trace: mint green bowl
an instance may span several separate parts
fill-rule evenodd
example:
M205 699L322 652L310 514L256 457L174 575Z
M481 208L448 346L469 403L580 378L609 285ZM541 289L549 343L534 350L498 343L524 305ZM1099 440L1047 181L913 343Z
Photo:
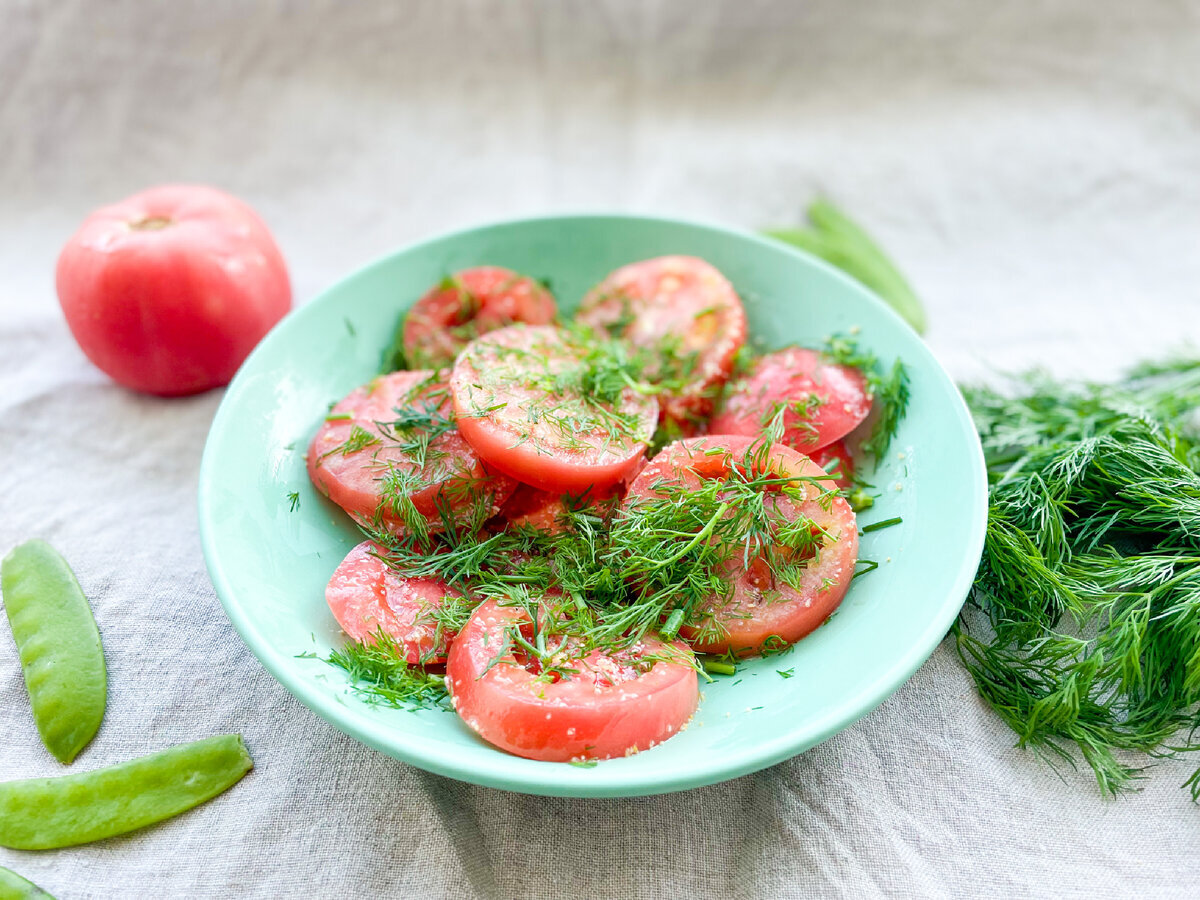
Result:
M204 453L199 482L200 535L210 575L231 621L258 659L291 693L329 723L384 753L433 772L473 783L535 794L577 796L641 795L696 787L743 775L787 759L832 736L882 703L926 660L949 629L968 591L981 554L986 518L986 480L981 450L966 407L951 380L916 334L868 290L821 262L774 242L739 231L673 220L619 216L567 216L509 222L453 233L400 250L354 273L287 317L267 336L238 373L218 410ZM351 690L342 671L300 654L323 656L346 641L323 601L327 579L359 537L349 520L310 486L303 451L331 402L372 377L403 309L452 270L491 263L547 279L568 314L587 289L620 264L667 253L704 257L729 277L745 302L753 336L769 347L817 343L833 332L852 332L887 364L899 356L912 374L912 403L897 439L873 477L881 496L860 525L901 515L903 524L864 535L860 554L881 566L856 580L835 617L785 655L744 663L735 676L704 685L701 706L689 729L654 750L585 768L519 759L482 743L452 712L399 710L368 704Z

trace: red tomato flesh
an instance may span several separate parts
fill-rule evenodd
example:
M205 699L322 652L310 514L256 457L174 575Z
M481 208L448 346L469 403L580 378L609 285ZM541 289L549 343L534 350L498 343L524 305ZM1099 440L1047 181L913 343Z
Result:
M656 401L625 387L612 402L587 395L580 376L585 373L584 348L556 327L515 325L495 331L472 342L458 357L449 381L460 432L476 452L492 467L543 491L577 494L604 490L631 476L638 466L654 430L658 414Z
M853 458L843 442L839 440L817 450L812 451L809 455L813 462L834 477L831 484L846 492L853 490L854 467Z
M354 547L334 572L326 589L326 600L338 624L355 641L366 642L379 630L394 639L407 662L414 665L443 664L453 634L438 633L434 612L448 597L460 597L459 593L438 579L401 577L379 557L387 552L377 543L366 541Z
M806 453L819 449L845 436L866 418L871 409L871 399L863 374L856 369L828 362L815 350L791 347L764 355L756 360L746 375L729 386L721 409L710 422L709 433L758 436L781 407L787 407L783 417L784 432L780 442Z
M490 472L455 427L447 386L437 373L428 371L402 371L379 377L354 391L334 407L310 445L307 458L309 475L315 486L359 523L401 535L413 533L413 529L435 531L444 528L443 510L465 523L480 521L495 513L515 487L513 479ZM400 421L419 421L410 428L397 427ZM405 413L416 414L416 419L401 420Z
M583 496L546 492L521 484L504 504L500 513L509 527L529 527L552 534L560 533L567 527L564 518L569 511L587 511L607 519L623 495L623 486L600 492L591 492Z
M751 560L748 566L736 553L729 566L730 593L724 597L714 597L708 602L709 618L697 626L685 627L680 632L699 652L750 655L760 652L774 637L790 643L802 638L824 622L839 605L853 577L858 545L855 515L844 500L828 493L824 471L807 457L779 443L770 447L763 472L753 465L754 474L823 480L816 482L800 482L802 500L778 493L774 509L789 522L804 517L813 522L814 536L824 533L814 554L806 563L797 584L778 582L762 560ZM633 515L642 499L661 497L663 484L695 486L705 479L726 479L732 467L749 467L753 439L740 436L718 435L680 441L666 447L632 483L624 507Z
M636 347L660 352L667 348L680 359L691 362L684 367L684 384L679 390L661 395L663 417L677 423L696 423L711 414L714 399L731 374L735 355L747 339L747 322L742 302L727 279L709 263L689 256L665 256L627 265L611 273L584 298L576 318L582 323L620 335Z
M56 269L57 292L69 327L87 357L114 380L131 389L164 396L192 394L226 384L255 345L291 307L291 289L285 263L267 227L246 204L224 192L198 185L168 185L150 189L92 213L62 250Z
M480 335L514 323L541 325L553 323L557 310L554 298L544 286L533 279L500 267L482 266L460 271L433 288L416 302L407 314L403 328L403 343L406 358L410 366L418 368L437 368L451 365L458 354L469 342Z
M647 638L624 652L608 655L595 651L574 659L569 644L562 649L561 666L575 671L571 674L544 673L527 659L511 650L497 656L508 643L505 631L531 625L529 614L523 608L503 606L493 599L478 607L451 647L447 667L447 682L453 706L468 726L487 742L524 758L549 761L610 758L648 749L678 733L693 715L699 700L698 683L690 649L680 643ZM558 646L552 634L546 645ZM661 657L651 662L646 656Z

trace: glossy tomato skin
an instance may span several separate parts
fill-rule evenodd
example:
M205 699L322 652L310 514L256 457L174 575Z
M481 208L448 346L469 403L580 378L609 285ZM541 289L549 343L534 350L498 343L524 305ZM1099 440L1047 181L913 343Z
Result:
M449 382L459 429L472 448L494 469L546 492L579 494L604 491L631 477L641 464L658 417L657 401L626 387L616 404L608 405L633 423L624 433L614 428L611 416L595 416L578 402L579 392L571 389L556 391L544 386L566 371L578 366L584 352L566 332L555 327L514 325L487 334L469 344L456 360Z
M605 759L648 749L678 733L692 716L699 702L698 682L690 650L678 642L667 644L650 637L635 647L635 654L665 656L643 672L632 671L623 661L594 653L570 663L580 673L554 682L539 679L510 654L497 660L498 649L504 646L505 630L529 621L528 612L489 600L476 609L451 648L447 666L447 682L453 706L468 726L485 740L509 752L530 759L565 762L574 759Z
M694 431L696 425L711 414L715 397L730 376L736 354L745 342L748 328L743 304L729 281L711 264L695 257L663 256L629 264L612 272L583 299L576 320L600 330L614 331L633 345L653 352L668 345L677 355L693 359L681 386L660 396L663 418L684 433Z
M439 579L401 577L380 558L387 550L374 542L366 541L353 548L332 575L326 590L326 599L332 613L344 631L357 642L369 641L378 630L393 638L410 665L444 663L453 634L439 633L433 613L450 597L462 596Z
M409 366L415 368L435 368L452 365L459 352L475 337L514 323L544 325L553 323L557 310L553 295L541 284L531 278L498 266L481 266L460 271L429 291L416 302L406 316L403 328L403 346Z
M782 444L774 444L767 455L767 470L776 476L821 479L803 485L803 502L780 500L781 508L791 519L804 515L828 535L796 584L774 584L766 565L743 566L740 557L731 561L729 571L730 591L727 597L713 597L708 606L711 622L721 636L710 640L706 634L714 629L685 626L680 632L698 652L752 655L761 652L774 638L793 643L817 628L835 611L851 584L858 552L858 536L855 515L842 497L827 495L825 472L808 457ZM664 448L631 484L624 506L631 511L644 499L661 496L658 487L667 482L695 488L703 479L724 478L732 466L744 466L755 439L736 435L712 435L681 441Z
M193 185L168 185L150 189L92 213L62 250L56 269L57 292L69 327L88 358L118 383L137 391L166 396L193 394L226 384L252 349L291 306L291 289L285 263L268 229L248 205L215 188Z
M757 437L781 405L790 405L783 419L784 431L781 442L805 453L811 453L847 435L867 417L872 405L864 375L856 369L826 361L815 349L790 347L764 355L755 361L745 375L729 385L721 408L710 422L709 432L713 434L734 434Z
M335 406L312 439L307 454L307 469L314 486L361 524L401 535L410 534L412 523L406 522L396 501L398 497L423 519L428 532L445 527L442 511L448 511L464 523L494 515L515 487L517 482L488 468L453 426L453 415L445 384L433 371L400 371L381 376L353 391ZM397 409L431 409L444 425L432 433L424 459L415 459L404 446L416 433L398 434L387 425L397 417ZM412 485L389 498L388 483L395 485Z

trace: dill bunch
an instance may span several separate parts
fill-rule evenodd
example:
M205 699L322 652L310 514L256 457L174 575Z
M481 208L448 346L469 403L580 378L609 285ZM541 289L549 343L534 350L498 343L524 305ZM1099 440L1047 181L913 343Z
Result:
M981 439L989 471L989 520L983 556L970 602L955 627L958 651L983 698L1018 735L1018 744L1038 750L1053 763L1075 764L1074 747L1092 770L1103 793L1114 794L1134 787L1144 768L1128 762L1128 752L1161 757L1200 749L1200 460L1200 358L1139 366L1116 384L1062 383L1039 371L1018 378L1011 393L977 386L963 389ZM1200 801L1199 769L1185 784Z

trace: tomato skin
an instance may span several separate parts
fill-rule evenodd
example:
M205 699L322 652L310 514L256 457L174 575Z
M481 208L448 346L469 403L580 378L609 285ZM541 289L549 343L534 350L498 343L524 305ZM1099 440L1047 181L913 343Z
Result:
M679 632L698 652L717 653L732 652L740 656L759 654L774 636L790 643L803 638L826 620L840 604L853 577L858 548L857 524L853 511L842 497L821 497L822 489L811 483L804 487L805 500L794 510L837 538L825 541L813 561L805 567L799 585L771 584L766 565L743 568L740 559L732 560L729 575L733 587L728 597L711 599L709 606L711 617L721 628L720 638L702 641L698 627L686 626ZM742 465L755 439L733 435L712 435L681 441L664 448L632 483L625 504L628 509L644 498L662 496L655 486L667 481L694 487L703 479L726 477L731 465ZM806 456L782 444L774 444L769 450L769 471L780 476L819 478L827 474Z
M815 395L822 402L804 416L792 408L784 415L782 443L807 454L842 438L860 424L870 412L871 399L864 376L859 370L828 362L814 349L790 347L764 355L755 361L746 375L729 386L721 408L710 422L709 433L758 436L781 403L804 402Z
M438 664L444 662L453 634L438 634L432 611L441 606L447 596L462 596L442 581L428 578L405 578L392 571L380 557L387 550L372 541L366 541L353 548L332 575L326 590L326 600L334 617L345 632L357 642L368 641L379 629L394 639L410 664Z
M459 271L444 283L433 287L414 304L406 316L403 328L403 346L409 366L416 368L436 368L452 365L459 352L476 336L519 322L534 325L551 324L558 310L553 296L541 283L498 266L481 266Z
M554 423L545 408L559 408L560 402L573 396L569 392L553 395L532 382L564 370L579 361L577 349L558 327L514 325L492 332L472 342L457 358L449 382L460 433L480 456L493 468L540 490L577 495L609 489L637 472L658 417L656 401L627 388L620 397L619 410L637 423L629 434L616 435L609 424L582 431L572 424Z
M71 332L89 359L117 382L136 391L165 396L193 394L226 384L252 349L291 306L292 295L286 265L268 229L250 207L230 195L210 187L195 185L166 185L150 189L93 212L63 248L56 267L57 294Z
M517 485L511 478L490 471L454 427L432 439L426 466L418 468L377 425L395 418L397 407L428 401L447 419L453 415L448 397L432 371L401 371L382 376L353 391L335 406L311 441L305 462L313 485L363 526L380 528L399 535L409 533L404 518L386 504L382 479L389 468L419 476L420 488L406 495L432 532L445 527L438 508L439 502L465 515L476 498L487 502L487 514L494 514ZM357 427L367 432L376 441L350 453L341 452Z
M730 376L737 352L745 342L748 328L744 306L729 281L714 266L699 258L683 256L664 256L629 264L614 271L584 297L575 319L596 329L611 330L627 316L633 319L619 334L635 346L656 349L664 339L678 339L680 354L695 354L695 365L687 384L679 391L661 395L662 416L686 433L694 430L694 425L711 414L715 397Z
M605 759L651 748L679 732L694 713L699 701L698 681L690 650L678 642L667 644L649 637L641 643L644 653L669 654L675 659L656 661L648 672L623 680L606 678L613 668L612 658L590 654L586 659L571 661L580 674L551 683L539 679L509 655L491 665L503 643L505 629L530 620L523 608L503 606L491 599L476 609L451 648L447 665L447 682L453 706L470 728L491 744L525 758L561 762L582 758Z

